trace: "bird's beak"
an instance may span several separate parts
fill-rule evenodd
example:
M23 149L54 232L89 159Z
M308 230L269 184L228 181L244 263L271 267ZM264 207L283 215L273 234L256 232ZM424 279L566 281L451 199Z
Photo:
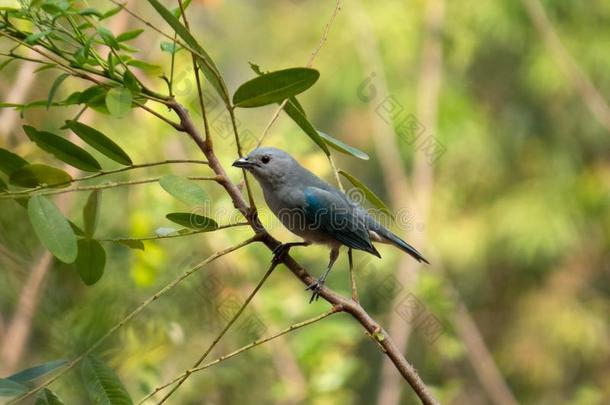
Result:
M243 157L233 162L232 166L235 167L246 169L248 169L254 166L255 165L251 162L246 159L248 158Z

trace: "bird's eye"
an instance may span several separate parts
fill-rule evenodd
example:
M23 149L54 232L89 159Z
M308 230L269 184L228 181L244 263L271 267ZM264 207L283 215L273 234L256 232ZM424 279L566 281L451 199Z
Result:
M261 159L261 160L263 164L267 164L271 159L268 155L264 155Z

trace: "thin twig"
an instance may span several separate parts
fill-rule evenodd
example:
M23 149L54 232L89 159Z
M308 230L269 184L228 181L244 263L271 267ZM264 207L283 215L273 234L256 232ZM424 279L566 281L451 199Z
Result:
M353 252L352 248L348 248L348 258L349 270L351 285L352 296L352 300L358 302L359 298L356 283L353 266Z
M320 40L317 46L314 50L310 56L306 65L307 67L311 67L316 57L320 51L323 45L326 41L331 27L338 13L341 9L341 0L336 0L335 7L329 21L326 25ZM260 147L271 127L278 117L288 100L289 99L285 99L276 110L268 123L265 127L261 136L257 144L257 147Z
M258 240L258 236L254 236L240 243L213 254L175 279L143 302L119 322L110 329L92 345L80 355L74 359L58 372L53 377L19 397L16 398L9 402L8 405L17 403L22 401L48 386L72 369L83 360L83 358L91 353L96 349L108 338L132 319L149 305L171 290L192 274L218 258L230 253Z
M125 242L146 241L184 237L202 233L207 233L228 228L234 227L245 226L250 225L246 222L238 222L236 223L221 225L216 228L212 230L206 229L194 230L187 232L182 233L178 232L167 235L158 235L146 237L138 238L118 238L96 239L104 242L110 242L121 243Z
M158 182L161 177L155 177L146 179L125 181L121 182L111 182L88 186L84 186L64 189L53 190L49 190L45 187L42 191L33 191L25 193L6 193L0 194L0 199L12 199L28 197L35 194L40 195L53 195L85 191L98 190L118 187L142 184ZM190 176L186 178L191 180L212 181L219 181L218 176Z
M160 391L174 384L188 375L204 370L240 354L255 347L263 344L289 333L322 320L339 311L337 308L333 307L332 309L322 314L304 321L296 323L281 331L264 338L259 339L252 342L251 343L222 356L212 361L196 367L189 369L166 384L159 386L152 392L138 402L139 405L158 393Z
M199 359L195 363L192 368L196 368L204 361L207 356L224 336L230 328L237 320L257 293L279 263L278 261L273 260L267 271L236 313L210 345ZM176 385L158 402L158 405L162 404L186 381L192 373L186 370L183 377L178 380Z

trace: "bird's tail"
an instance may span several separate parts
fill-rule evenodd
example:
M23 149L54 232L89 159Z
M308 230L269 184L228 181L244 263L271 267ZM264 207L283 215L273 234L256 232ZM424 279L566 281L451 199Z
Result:
M427 259L412 246L391 232L388 232L388 234L384 235L392 244L401 250L405 251L412 257L419 262L423 262L427 264L431 264Z
M390 231L386 229L384 229L381 236L385 238L392 244L407 253L414 258L419 262L424 262L429 265L429 261L423 257L423 255L417 251L414 247L410 245L402 239Z

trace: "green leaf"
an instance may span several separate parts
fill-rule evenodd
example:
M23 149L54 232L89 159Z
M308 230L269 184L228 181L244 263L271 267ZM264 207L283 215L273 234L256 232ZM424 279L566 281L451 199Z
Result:
M84 231L75 224L70 220L68 220L69 224L76 236L86 237Z
M207 200L207 196L204 190L196 183L186 178L175 175L167 175L160 178L159 182L162 188L177 199L190 206L201 206Z
M100 20L103 20L111 17L115 15L120 12L123 8L123 6L121 5L116 7L110 9L110 10L103 14Z
M67 73L64 73L57 77L55 81L53 83L50 89L47 101L47 110L48 110L52 103L55 95L58 89L65 79L69 77L71 75Z
M159 72L162 70L160 66L152 64L139 60L134 59L126 62L127 65L132 66L139 69L152 74Z
M182 10L180 7L176 7L172 12L176 18L180 18L182 14ZM186 11L190 5L192 1L193 0L187 0L182 2L182 8Z
M44 131L39 131L33 127L24 124L23 128L29 139L37 144L43 150L53 155L57 158L81 170L89 172L96 172L101 170L101 167L97 160L85 150L65 139L52 133Z
M100 19L103 17L103 14L99 11L93 8L86 8L79 11L78 14L82 16L94 16Z
M174 54L178 51L180 50L180 48L176 43L167 41L163 41L160 45L161 50L167 53Z
M108 110L114 117L118 118L122 118L126 116L131 109L132 101L132 94L130 90L124 87L118 87L110 90L108 92L105 99Z
M35 44L39 41L38 40L42 39L52 32L51 30L44 30L46 31L36 32L38 33L33 33L26 37L24 41L28 44Z
M63 262L67 263L71 263L75 261L78 252L76 238L68 222L53 202L43 196L37 195L33 195L28 202L27 210L30 221L38 237L46 248L56 257Z
M8 379L0 378L0 397L12 397L20 395L28 391L28 387Z
M225 84L218 69L212 59L203 48L196 40L189 31L179 20L173 13L166 8L157 0L147 0L163 18L186 43L190 48L196 52L195 56L199 66L210 83L227 106L230 104L227 93Z
M93 285L103 276L106 260L106 254L104 249L100 243L96 240L88 239L81 239L77 241L78 253L74 263L77 271L83 282L87 285Z
M123 33L117 36L116 39L118 42L122 42L134 39L144 32L146 30L142 29L134 29L136 30L131 30Z
M297 95L311 87L318 79L320 74L316 69L299 67L280 70L264 74L248 81L240 86L233 96L233 104L237 107L249 108L262 106L283 101L289 97Z
M90 355L84 358L81 366L82 374L90 395L93 402L100 405L131 405L133 402L123 384L113 370L109 367L98 357Z
M122 239L124 240L117 240L116 243L119 243L124 245L132 249L136 249L144 251L145 249L144 243L140 240L126 239Z
M179 212L177 213L170 213L166 215L166 218L173 222L185 227L198 230L212 231L218 228L218 225L213 219L196 214L192 213Z
M4 172L5 174L10 176L12 172L24 166L29 164L26 160L15 154L5 149L0 148L0 171Z
M123 76L124 84L133 94L139 94L141 90L137 79L134 75L130 70L126 70Z
M285 104L284 109L288 116L293 119L298 126L322 149L327 156L331 154L326 143L316 130L308 120L303 112L300 110L293 104L289 102Z
M66 126L70 129L85 142L104 155L118 163L127 166L132 165L132 162L129 156L113 141L98 130L76 121L66 121Z
M117 40L114 36L112 32L108 29L104 27L99 27L97 30L104 43L110 47L116 50L120 50L120 46Z
M374 193L358 179L350 174L342 170L338 172L350 181L354 187L361 189L364 193L368 201L374 206L389 215L393 218L393 215L389 209L378 196Z
M317 131L319 135L323 138L326 143L334 149L346 154L351 155L357 158L364 160L369 160L369 156L364 152L356 148L346 144L338 139L331 137L331 136L320 131Z
M34 405L64 405L63 401L60 400L52 391L45 387L42 391L40 391L36 398Z
M24 383L29 382L35 380L56 370L66 365L69 362L66 360L56 360L47 362L37 366L25 369L7 378L13 381L20 383Z
M93 190L89 196L85 205L83 209L83 215L84 231L85 235L89 238L93 237L97 225L98 217L99 206L101 197L101 190Z
M4 191L8 190L8 186L0 177L0 191Z
M9 178L9 183L16 186L28 188L37 187L41 185L46 185L50 187L66 187L70 184L72 177L64 171L53 167L41 164L29 164L12 172Z

